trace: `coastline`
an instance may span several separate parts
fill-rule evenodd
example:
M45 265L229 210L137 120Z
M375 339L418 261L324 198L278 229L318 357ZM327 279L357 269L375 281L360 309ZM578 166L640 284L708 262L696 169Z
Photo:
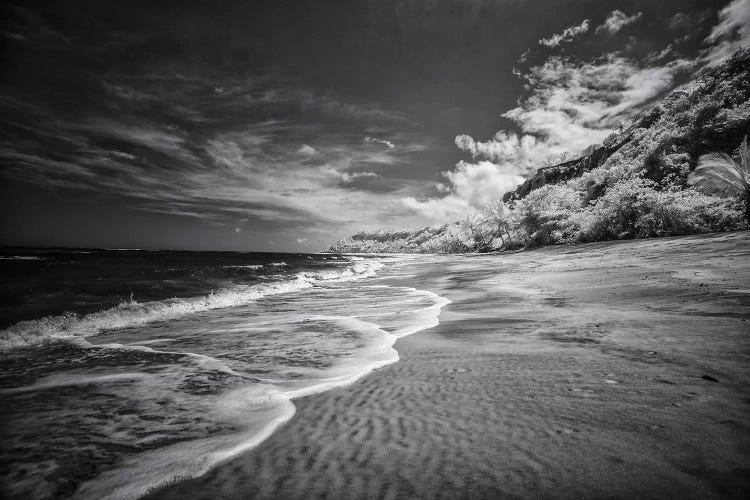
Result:
M414 275L386 282L432 291L453 301L442 309L438 326L399 339L395 345L401 360L372 372L349 386L294 400L296 414L260 445L198 477L157 490L148 498L440 498L743 497L750 492L750 373L750 339L746 334L750 310L750 232L743 232L544 248L513 254L427 257L410 265Z

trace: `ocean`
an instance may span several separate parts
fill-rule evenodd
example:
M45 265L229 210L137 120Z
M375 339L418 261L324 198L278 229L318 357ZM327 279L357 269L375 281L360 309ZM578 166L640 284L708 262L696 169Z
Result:
M0 470L3 498L136 498L159 486L204 473L213 466L257 445L295 413L293 399L350 383L373 370L398 360L393 344L400 337L436 325L440 309L449 301L427 291L387 283L406 269L414 256L145 251L137 250L53 250L7 249L0 251L1 286L0 325Z

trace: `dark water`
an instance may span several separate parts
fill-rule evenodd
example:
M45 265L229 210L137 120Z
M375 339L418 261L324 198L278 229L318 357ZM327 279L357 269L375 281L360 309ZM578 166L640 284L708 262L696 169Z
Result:
M5 328L20 321L69 312L84 314L115 306L132 298L140 303L175 297L181 298L199 295L240 284L249 285L271 280L283 279L302 271L338 270L346 258L333 255L224 252L194 252L115 250L80 250L2 249L0 255L0 327Z
M0 472L4 498L134 498L167 481L201 474L220 461L255 446L295 412L292 399L348 383L378 367L399 359L391 344L399 337L433 325L445 300L429 292L385 284L384 278L398 274L410 258L288 254L186 252L5 250L0 261L3 274L0 343L0 420Z

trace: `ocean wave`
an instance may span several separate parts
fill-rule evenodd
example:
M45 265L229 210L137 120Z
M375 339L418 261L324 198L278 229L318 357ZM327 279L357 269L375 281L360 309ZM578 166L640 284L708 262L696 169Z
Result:
M273 295L297 291L325 283L346 281L374 276L384 266L376 261L356 262L342 270L319 272L302 272L289 279L274 282L251 285L240 285L203 296L184 298L176 298L142 303L131 299L111 308L81 316L77 314L71 313L20 322L0 332L0 349L13 348L43 342L52 339L89 337L103 331L136 326L157 321L171 320L195 313L216 309L240 306L263 297Z
M265 266L258 264L254 264L256 265L232 265L222 266L223 269L249 269L256 270L261 269Z
M237 433L210 436L200 439L182 442L124 459L116 469L105 472L82 486L76 493L82 498L113 499L135 499L163 485L179 479L200 476L218 464L259 445L296 412L293 400L350 384L379 368L398 361L399 356L393 345L398 338L437 325L441 308L451 301L432 292L406 287L394 287L393 293L424 299L429 305L416 309L406 308L400 316L403 323L399 329L389 331L374 322L350 316L332 315L308 316L305 321L335 322L348 331L366 332L369 342L358 350L357 354L347 359L340 359L330 367L310 371L305 377L290 379L259 379L258 383L235 389L219 396L212 404L218 415L237 424Z
M45 258L44 257L34 256L0 256L0 260L20 260L25 261L27 260L32 261L41 260L45 260Z
M355 262L342 270L331 270L309 271L298 274L304 279L311 279L317 281L344 280L354 278L363 278L375 276L379 270L385 267L382 263L373 260L367 261Z
M287 267L290 265L285 262L281 261L282 262L273 262L269 264L270 266L279 267Z

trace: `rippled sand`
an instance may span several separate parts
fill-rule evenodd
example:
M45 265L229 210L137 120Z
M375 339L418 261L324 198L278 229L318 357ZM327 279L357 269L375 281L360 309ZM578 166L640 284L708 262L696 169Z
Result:
M750 232L727 234L557 247L506 255L428 257L413 266L414 276L392 282L433 291L454 301L443 309L439 326L404 338L395 345L402 360L379 370L352 385L295 401L297 414L259 447L199 477L154 493L155 498L333 498L743 498L750 490Z

